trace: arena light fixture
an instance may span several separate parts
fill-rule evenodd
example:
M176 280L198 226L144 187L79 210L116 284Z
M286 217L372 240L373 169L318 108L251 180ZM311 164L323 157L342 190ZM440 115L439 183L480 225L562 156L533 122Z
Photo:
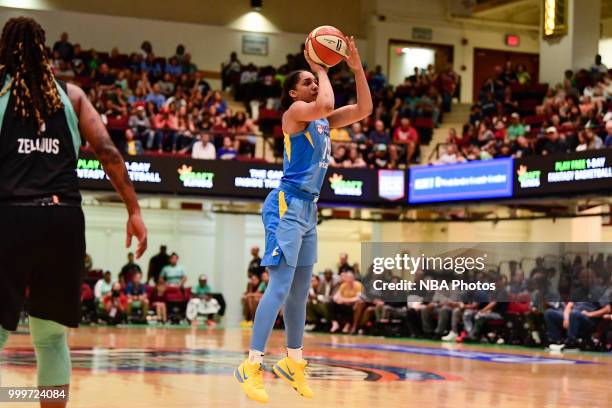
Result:
M567 0L543 0L543 33L544 37L561 36L567 34L568 27L567 26L567 13L568 7Z
M255 10L260 12L263 6L263 0L251 0L251 7Z

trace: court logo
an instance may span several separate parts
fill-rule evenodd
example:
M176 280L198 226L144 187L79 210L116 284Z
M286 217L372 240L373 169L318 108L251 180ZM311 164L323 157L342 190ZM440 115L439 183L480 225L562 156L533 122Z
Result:
M203 375L232 375L234 369L245 359L245 353L220 350L190 349L169 350L135 349L75 348L71 350L72 367L76 370L98 372L125 372ZM362 381L384 382L397 381L422 381L456 379L453 377L431 372L410 369L406 367L340 360L335 357L309 357L308 374L311 380ZM33 349L6 350L4 363L8 366L36 368L36 359ZM272 368L274 363L285 356L273 355L266 356L265 367L268 375L273 376Z

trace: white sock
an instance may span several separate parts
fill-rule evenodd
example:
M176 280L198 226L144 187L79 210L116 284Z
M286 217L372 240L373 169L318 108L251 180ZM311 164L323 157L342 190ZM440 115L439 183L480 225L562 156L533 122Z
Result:
M263 362L264 353L261 352L256 350L249 350L249 355L248 359L251 364L256 364L254 363L262 364Z
M289 348L287 348L287 356L297 362L303 361L302 360L302 348L295 349Z

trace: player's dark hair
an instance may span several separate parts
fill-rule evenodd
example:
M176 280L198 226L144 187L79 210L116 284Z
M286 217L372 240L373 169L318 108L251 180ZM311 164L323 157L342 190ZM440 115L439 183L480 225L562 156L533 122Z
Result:
M38 129L46 117L47 118L64 108L55 81L51 66L45 52L45 31L34 19L25 17L18 17L9 19L3 29L0 41L0 80L4 81L7 75L11 75L11 81L0 92L1 96L11 91L15 99L14 115L25 122L32 122Z
M289 108L294 101L294 100L289 94L290 91L295 89L300 77L300 75L304 70L297 70L293 71L287 75L284 82L283 87L281 98L281 108L284 110L290 109Z

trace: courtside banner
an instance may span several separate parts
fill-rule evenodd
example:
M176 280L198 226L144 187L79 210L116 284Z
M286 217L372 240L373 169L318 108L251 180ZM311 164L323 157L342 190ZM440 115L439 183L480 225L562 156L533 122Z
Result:
M514 193L516 197L543 196L554 194L567 194L591 192L600 194L612 191L612 149L601 149L569 154L522 158L524 159L515 159L513 178L514 182Z
M377 195L377 173L375 170L363 169L350 169L329 167L324 180L319 201L333 203L374 204L384 201Z
M511 197L513 189L512 178L513 162L511 158L498 159L446 165L412 166L409 171L409 189L408 202L412 204L431 203L445 201L478 200L482 199Z
M419 243L363 242L361 248L363 297L368 301L382 300L389 306L394 308L409 307L417 309L428 307L450 307L478 303L480 309L492 301L514 303L517 310L529 311L533 306L539 310L560 307L562 301L597 302L604 308L612 299L612 290L609 277L612 272L612 243L565 242L555 243L488 242L484 243ZM492 310L504 314L508 306L496 307Z
M137 192L147 192L165 194L172 194L177 191L178 185L172 177L173 166L166 159L158 157L138 156L124 156L129 176ZM112 186L108 177L104 171L101 164L92 152L85 151L81 151L77 164L76 170L80 188L87 190L112 190Z
M138 192L170 194L264 200L271 190L278 187L283 174L282 166L278 164L215 160L198 160L189 158L171 157L124 156L129 176ZM376 170L333 168L329 167L325 177L319 201L323 203L370 204L379 204L393 201L401 191L402 175L394 174L381 181L386 185L382 190L385 196L379 195L378 180L379 175ZM86 190L112 190L112 186L100 163L90 151L82 151L77 164L77 175L79 179L80 188Z

